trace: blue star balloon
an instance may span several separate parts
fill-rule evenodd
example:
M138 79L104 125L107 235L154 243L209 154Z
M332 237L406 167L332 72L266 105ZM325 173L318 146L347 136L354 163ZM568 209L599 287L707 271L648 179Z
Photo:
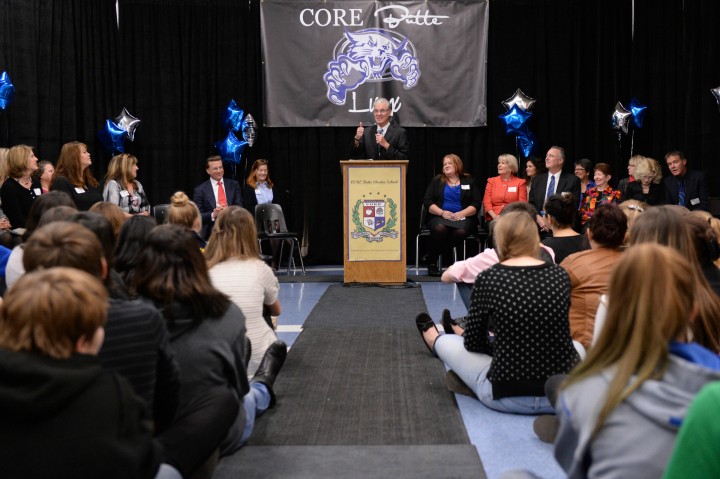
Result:
M223 124L230 130L234 131L238 131L242 123L242 119L244 114L244 111L238 107L234 99L232 99L228 105L225 112L223 116Z
M253 147L254 142L256 134L256 124L254 119L250 113L248 113L242 123L242 133L243 137L247 142L250 147Z
M141 121L141 120L131 115L125 107L124 107L122 111L115 119L116 124L122 129L126 131L128 138L132 141L134 141L135 130L137 126Z
M225 160L232 162L240 165L242 154L248 143L244 141L238 140L232 132L228 132L227 137L223 140L215 143L215 146L218 151L220 156Z
M499 117L505 125L506 129L506 134L511 134L518 133L520 129L533 114L522 109L518 105L513 105L509 111L499 116Z
M644 118L647 108L646 106L641 104L634 96L629 105L629 109L632 115L633 120L635 124L638 128L642 128L643 124Z
M528 157L531 155L535 145L536 140L534 134L525 127L522 132L518 134L517 138L521 150L522 150L524 157Z
M98 132L98 137L103 147L112 153L117 152L124 153L124 143L126 136L126 131L119 126L108 119L105 124L104 128Z
M0 110L4 110L12 101L14 97L15 88L7 72L3 72L0 76Z

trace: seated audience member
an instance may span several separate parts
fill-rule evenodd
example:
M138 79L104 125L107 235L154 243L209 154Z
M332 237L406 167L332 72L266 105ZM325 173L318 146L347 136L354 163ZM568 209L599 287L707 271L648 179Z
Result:
M201 214L196 204L190 200L184 192L180 191L174 194L171 198L171 204L168 211L166 223L179 225L185 227L192 235L201 250L205 249L206 243L200 234L202 225ZM213 225L216 218L217 217L213 217Z
M177 409L179 385L177 367L170 349L167 331L160 313L154 308L139 301L125 301L110 298L108 320L105 329L105 341L99 355L104 367L125 377L133 386L136 393L142 398L153 413L154 421L159 429L166 427L172 420ZM95 234L83 225L60 221L39 228L27 242L24 262L27 272L59 266L76 268L91 274L104 282L106 286L108 270L101 243Z
M90 168L92 161L86 145L76 141L63 144L51 184L51 190L66 192L71 197L79 211L86 211L94 204L103 200L101 189Z
M618 189L621 193L621 199L625 199L627 194L627 188L629 184L636 181L635 172L636 167L639 162L645 159L645 157L641 155L634 155L629 159L627 168L629 176L620 180L618 184Z
M479 273L500 262L495 248L488 248L477 255L466 260L456 262L444 271L441 278L443 282L457 284L458 291L467 309L470 307L470 300L472 288ZM537 216L537 212L533 206L525 202L515 202L506 206L501 213L501 216L507 213L519 211L527 214L534 218ZM555 262L553 250L540 243L540 257L542 260L550 263Z
M607 292L612 268L621 258L627 227L627 218L614 203L597 206L594 214L590 219L587 235L591 249L569 255L560 265L568 272L572 289L572 301L570 309L570 326L572 337L586 349L591 345L595 318L600 296Z
M263 316L263 307L266 306L272 316L280 316L281 307L278 297L279 288L278 281L270 268L260 259L254 218L246 209L236 206L230 206L219 215L205 251L211 282L216 289L225 294L240 308L245 318L246 334L250 341L252 353L247 368L248 378L252 378L269 347L278 340L272 327Z
M242 197L242 188L238 182L229 178L224 178L224 171L222 158L219 156L211 156L205 160L205 170L209 177L208 180L195 187L193 195L193 200L200 212L202 220L201 226L202 230L201 237L204 239L209 237L213 225L220 212L225 208L231 205L243 206Z
M7 159L9 152L10 148L4 148L0 147L0 186L6 181L7 177Z
M545 167L544 160L540 159L536 157L529 157L527 160L525 169L526 177L525 175L526 182L526 186L528 198L530 197L532 179L536 176L542 174L547 173L547 169Z
M628 184L624 199L628 200L632 199L640 201L652 206L664 204L666 200L666 196L664 184L662 181L662 172L659 164L653 158L644 158L640 160L635 168L635 175L636 181Z
M574 167L574 173L580 180L580 184L581 188L579 201L578 205L582 205L583 200L588 188L592 188L596 186L594 179L590 178L590 172L593 172L592 162L586 157L575 162Z
M555 194L566 192L573 194L576 198L580 198L580 179L571 173L564 173L562 171L565 158L565 153L564 148L557 146L551 146L548 151L545 158L545 165L548 170L547 174L540 174L533 179L532 192L529 197L529 201L540 214L536 218L537 221L544 235L548 234L549 229L545 224L542 216L545 200Z
M116 245L116 237L111 223L104 217L97 213L87 211L85 212L79 212L68 218L69 222L77 223L84 226L94 233L100 242L103 249L103 255L107 265L107 272L106 285L112 298L126 300L130 299L125 285L122 279L115 269L114 264L114 253Z
M691 210L701 210L708 211L709 207L709 188L706 175L701 171L687 169L687 161L683 153L677 150L672 150L665 155L665 159L671 174L672 175L664 179L667 204L683 206Z
M33 174L40 184L42 195L50 191L50 186L55 169L53 164L49 161L45 160L38 161L38 168Z
M74 207L75 206L71 198L66 193L57 191L53 192L52 191L37 198L30 210L26 225L26 229L22 236L22 241L26 241L32 234L38 226L42 216L48 211L55 207L60 206ZM5 279L7 287L11 287L14 283L25 271L23 264L23 255L24 249L22 243L13 249L7 263Z
M695 284L695 302L697 313L691 324L694 341L711 350L720 353L720 322L716 319L720 317L720 301L711 288L701 268L696 249L696 243L685 220L681 209L673 205L664 205L650 208L636 220L630 235L629 244L634 245L646 243L653 243L668 246L678 251L690 266ZM657 274L653 271L651 279L655 279Z
M622 202L619 206L620 210L624 213L627 219L628 227L626 235L626 244L628 241L630 232L634 223L636 219L646 211L649 207L646 203L636 200L627 200Z
M523 201L527 201L527 195L526 180L517 177L518 167L517 159L513 155L507 154L503 154L498 157L498 176L494 177L488 178L483 199L483 203L485 214L485 219L489 222L497 218L504 207L512 202Z
M137 298L137 293L135 286L135 279L136 269L140 254L143 249L148 233L157 225L153 217L137 216L130 218L123 224L119 235L115 252L115 268L125 284L128 294L132 298Z
M720 359L717 354L694 342L690 332L695 313L693 273L688 261L670 248L649 244L630 247L623 260L617 264L610 282L608 314L605 325L587 358L574 369L562 387L556 410L561 423L555 443L555 457L569 477L603 477L660 478L670 456L678 429L693 397L706 383L720 379ZM652 265L653 277L649 281L646 275L648 265Z
M433 276L440 276L439 256L445 251L450 251L455 246L461 246L467 236L476 232L478 224L477 213L481 207L482 201L481 195L474 179L464 172L461 159L456 154L448 154L443 158L442 167L442 172L433 179L426 190L424 198L424 205L427 212L427 225L430 231L430 252L428 256L428 275Z
M32 174L38 169L38 162L31 147L24 145L17 145L10 148L7 158L7 172L8 178L0 188L0 198L2 202L3 211L13 228L25 228L30 209L36 198L42 194L39 181L33 178Z
M705 278L716 295L720 295L720 270L715 263L720 256L720 246L714 231L707 221L699 216L695 215L696 212L701 212L701 209L684 217L684 221L689 229L690 236L693 240L698 262Z
M181 407L193 401L207 389L217 387L230 390L242 405L220 448L220 456L232 454L246 443L253 429L255 418L274 404L275 398L272 386L288 352L285 343L277 341L268 348L255 374L248 385L245 361L245 319L240 309L225 295L211 285L205 260L188 228L166 223L155 228L149 234L137 268L136 281L138 293L154 303L163 312L171 337L171 345L182 372L180 396Z
M663 475L663 479L684 479L691 476L695 479L712 479L720 477L720 456L717 451L720 446L720 426L716 420L717 412L720 408L720 382L716 381L705 385L693 400L686 414L681 427L670 459Z
M255 215L256 206L260 204L280 204L280 194L279 190L270 177L268 167L268 161L264 159L258 159L253 163L244 188L243 189L243 207L247 209L252 215ZM281 240L270 240L272 254L271 269L276 270L279 264L281 248Z
M111 203L118 206L126 217L137 215L149 216L150 212L150 205L141 183L137 179L138 165L138 161L136 157L129 154L123 153L112 158L108 167L108 171L105 179L106 183L103 192L104 201Z
M577 215L577 200L568 192L563 193L551 196L545 203L545 224L550 227L553 236L542 239L542 244L552 249L555 256L555 263L560 264L568 255L589 249L591 248L586 235L581 235L575 231L572 227Z
M89 212L99 214L107 219L111 224L116 239L119 235L120 230L126 219L126 217L117 205L105 201L94 204L89 210Z
M608 203L619 204L621 195L618 190L614 190L610 187L609 182L612 176L610 166L606 163L599 163L595 165L594 179L597 186L588 189L579 210L581 225L586 228L589 220L599 206Z
M568 319L570 303L570 284L566 272L557 265L539 260L539 236L536 222L524 212L513 212L500 216L494 232L496 247L500 262L478 275L472 295L472 302L466 324L463 334L440 334L431 317L421 312L416 319L416 325L426 346L450 368L447 379L450 389L460 391L464 382L486 407L502 412L525 414L541 414L554 411L544 392L544 383L550 376L567 373L580 360L571 340Z
M714 233L716 238L720 239L720 219L716 218L710 213L706 211L700 210L696 210L691 213L691 215L701 218L709 224L712 229ZM716 266L720 267L720 258L715 261Z
M107 316L107 293L99 280L87 273L71 268L53 268L25 275L7 294L0 311L0 395L3 405L0 409L0 459L4 477L84 477L123 478L134 477L153 478L158 474L162 460L160 447L154 442L144 414L144 406L124 380L105 370L96 356L104 340L104 326Z

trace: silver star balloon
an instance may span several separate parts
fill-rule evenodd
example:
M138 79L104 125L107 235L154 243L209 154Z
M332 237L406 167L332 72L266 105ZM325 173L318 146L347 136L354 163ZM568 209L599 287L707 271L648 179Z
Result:
M251 148L253 146L256 134L256 124L254 119L251 114L248 113L243 121L242 126L242 134L244 139Z
M619 100L615 106L615 108L611 118L612 128L616 130L621 131L627 134L628 130L629 123L632 116L632 113L623 106Z
M720 108L720 86L714 88L713 89L712 87L711 92L714 96Z
M508 111L511 110L514 105L516 105L520 108L526 111L530 111L533 107L536 101L536 100L526 95L522 90L518 88L514 94L509 98L502 102Z
M125 107L124 107L121 113L115 118L115 122L122 130L126 131L128 138L132 141L134 141L135 130L137 126L141 121L141 120L133 116L129 113Z

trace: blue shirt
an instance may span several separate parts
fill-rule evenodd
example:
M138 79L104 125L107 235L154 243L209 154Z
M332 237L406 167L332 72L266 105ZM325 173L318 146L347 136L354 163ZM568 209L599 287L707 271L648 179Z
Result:
M267 204L272 203L273 198L273 194L272 189L268 187L267 182L263 183L257 183L257 188L256 186L255 192L258 204Z
M446 184L445 186L444 193L443 209L449 211L453 213L457 213L463 209L460 201L461 195L461 185L454 186L450 186Z

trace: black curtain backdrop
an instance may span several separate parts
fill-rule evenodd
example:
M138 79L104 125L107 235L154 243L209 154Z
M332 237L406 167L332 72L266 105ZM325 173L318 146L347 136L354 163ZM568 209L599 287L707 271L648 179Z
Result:
M154 204L165 202L176 189L191 193L194 186L206 178L201 162L215 151L213 145L228 134L220 118L230 99L255 117L260 129L253 148L247 148L241 165L226 164L226 172L242 181L248 165L258 158L269 159L271 176L280 187L290 228L305 235L310 263L338 263L342 261L342 186L338 161L345 159L354 128L263 128L259 0L120 0L120 29L115 20L115 0L0 0L0 71L7 71L16 87L15 101L0 116L0 146L27 144L35 146L38 158L55 160L63 142L77 139L90 145L96 177L103 177L110 156L97 141L96 133L125 107L140 120L134 142L126 141L126 150L140 158L139 177ZM565 146L568 157L565 168L571 172L573 160L585 157L613 165L615 182L626 175L626 164L631 151L662 160L666 151L675 147L686 151L690 167L703 169L710 178L713 195L720 195L718 156L720 145L720 111L709 89L720 85L720 31L715 24L720 15L720 2L686 2L682 0L493 0L490 6L488 68L488 126L476 128L408 128L411 144L407 191L408 258L412 258L422 195L432 176L438 172L442 155L456 152L481 183L496 173L496 157L505 152L517 154L514 137L506 135L497 117L505 111L501 103L519 88L537 100L528 126L537 138L535 154L542 158L550 145ZM616 100L626 105L634 96L648 107L644 127L619 138L609 123Z

